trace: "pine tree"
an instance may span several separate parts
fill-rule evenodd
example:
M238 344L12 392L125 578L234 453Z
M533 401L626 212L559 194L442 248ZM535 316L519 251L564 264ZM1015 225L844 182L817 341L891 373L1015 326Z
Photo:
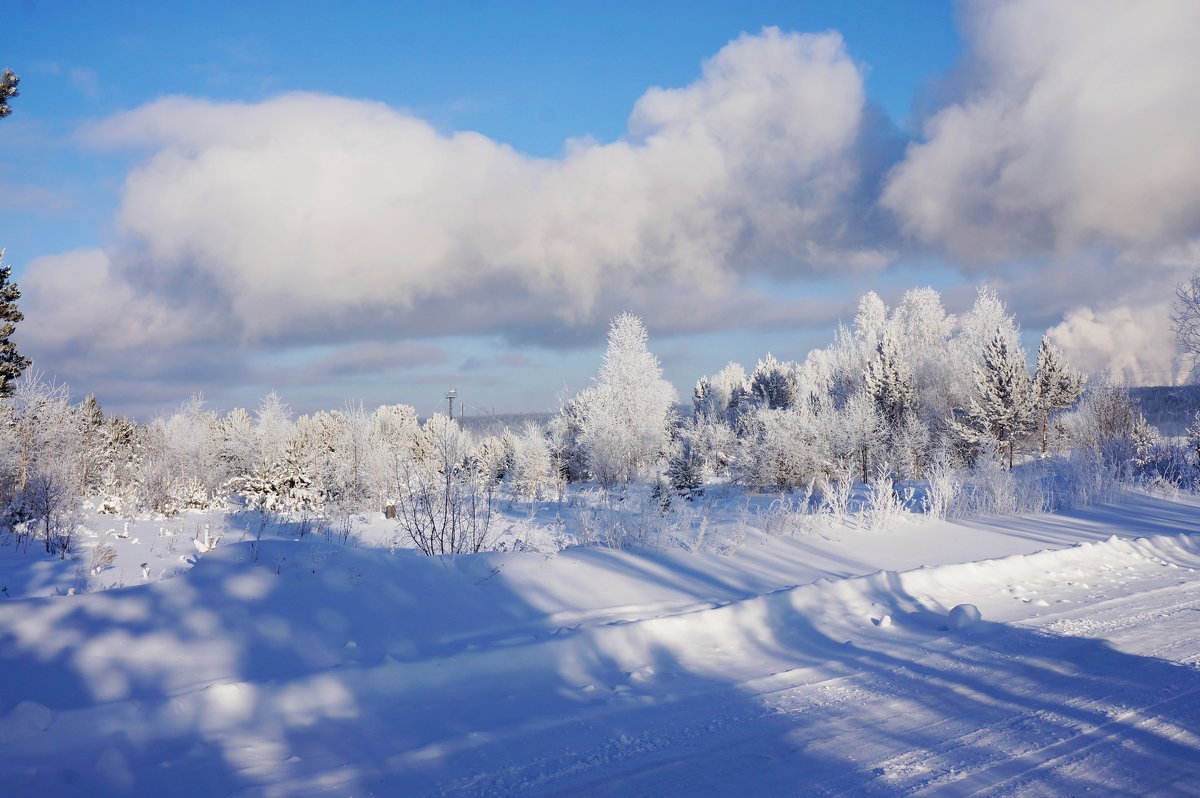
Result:
M1015 445L1020 436L1027 432L1036 410L1036 393L1029 377L1024 355L1002 328L998 328L991 340L984 346L981 359L974 371L974 392L969 401L969 407L963 410L960 417L950 420L951 428L967 443L973 445L993 441L1000 445L1002 454L1006 448L1009 470L1013 467Z
M12 112L8 100L19 95L18 86L20 79L12 70L6 68L0 76L0 118L6 117Z
M894 337L885 331L876 347L876 355L867 362L864 375L866 390L873 400L884 424L892 431L901 427L909 414L915 412L916 400L911 369L898 350Z
M760 405L767 409L787 409L794 406L798 393L798 388L790 367L776 359L772 354L768 353L763 360L759 361L751 378L751 392Z
M1041 428L1041 456L1045 458L1048 452L1049 428L1049 419L1053 411L1071 406L1083 394L1084 378L1068 366L1061 351L1050 344L1048 338L1043 336L1038 350L1036 371L1034 383Z
M0 397L12 396L14 384L21 374L31 363L29 359L19 354L11 340L16 324L24 318L16 303L21 294L17 286L10 282L11 268L3 263L3 250L0 250Z
M667 474L672 489L678 494L691 501L703 494L704 477L702 460L695 451L693 443L690 439L684 438L680 443L679 448L670 459Z

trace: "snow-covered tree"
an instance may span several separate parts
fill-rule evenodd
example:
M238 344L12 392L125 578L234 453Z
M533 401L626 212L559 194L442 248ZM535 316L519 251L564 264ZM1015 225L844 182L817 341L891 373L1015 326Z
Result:
M1040 423L1041 443L1041 457L1047 456L1049 445L1050 416L1057 410L1068 408L1076 402L1083 392L1084 378L1069 367L1061 351L1049 343L1048 337L1043 336L1038 350L1036 369L1034 380L1036 399Z
M29 359L18 353L11 339L17 325L25 317L16 304L21 294L16 284L11 282L11 267L3 263L4 250L0 250L0 397L11 395L15 383L22 373L31 363ZM0 109L6 109L7 105L0 105Z
M1015 448L1018 441L1029 429L1036 416L1036 394L1030 379L1024 352L1012 343L1012 337L1004 328L998 328L983 350L981 358L974 371L974 390L967 407L952 422L952 427L965 442L974 446L991 443L998 445L1002 456L1006 451L1009 469L1013 466Z
M751 396L758 405L767 409L788 409L795 405L799 391L794 374L794 368L776 359L772 354L768 353L757 365L749 380Z
M882 422L888 430L898 429L909 415L915 412L916 400L911 369L907 361L898 349L894 336L885 331L877 344L875 356L867 362L864 378L867 393L872 399Z
M256 435L259 442L259 461L270 463L280 460L294 433L291 408L273 391L261 400L255 416Z
M511 436L511 467L507 477L513 492L519 497L531 500L541 499L554 486L554 472L551 454L551 447L544 430L537 424L528 420L519 433Z
M696 453L693 441L685 436L679 440L678 445L668 461L667 478L673 491L690 501L702 495L705 479L703 459Z
M580 419L579 443L585 455L589 471L604 486L632 481L640 470L656 461L664 452L669 441L677 394L672 385L662 377L662 370L657 358L647 350L647 334L641 320L630 314L622 314L611 322L607 348L601 368L591 387L577 397Z
M736 480L750 488L790 490L813 481L825 470L826 460L822 442L822 430L816 425L814 417L802 409L771 410L761 407L756 407L747 413L743 426L744 431L737 459L732 469Z
M12 510L16 520L23 520L39 530L47 552L65 557L71 550L73 533L77 524L77 506L84 493L80 474L79 439L75 409L70 405L66 386L48 382L35 372L29 372L18 380L8 401L14 448L12 465L17 469L12 481L15 501Z
M429 555L456 554L480 551L491 543L490 531L493 512L493 484L473 463L471 438L455 421L442 414L436 414L422 425L418 447L422 454L403 464L404 489L396 500L397 521L400 528L420 550Z
M863 483L869 481L872 471L872 465L878 458L879 450L885 440L884 428L875 401L863 390L851 396L842 407L825 419L824 430L833 458L845 467L851 467L857 471Z
M743 367L739 364L731 362L713 376L702 377L696 386L693 396L693 410L695 416L732 423L740 401L749 394L749 384Z
M858 349L862 352L870 352L874 351L887 324L887 308L884 302L875 292L871 291L866 294L860 299L853 327L853 339L858 345Z

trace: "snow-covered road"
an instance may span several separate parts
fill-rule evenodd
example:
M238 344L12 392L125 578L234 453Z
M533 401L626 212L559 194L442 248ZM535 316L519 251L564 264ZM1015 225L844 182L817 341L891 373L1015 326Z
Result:
M1181 533L1133 540L1087 536L1081 545L990 560L834 578L775 590L736 590L707 571L687 574L687 591L673 593L665 561L579 556L465 559L447 564L367 550L264 540L255 565L237 545L217 550L185 576L135 588L63 598L0 602L0 781L12 795L828 795L1200 795L1200 535ZM963 630L947 629L947 610L963 601L978 605L984 620ZM647 586L604 595L605 574L615 563ZM544 612L585 584L570 611Z

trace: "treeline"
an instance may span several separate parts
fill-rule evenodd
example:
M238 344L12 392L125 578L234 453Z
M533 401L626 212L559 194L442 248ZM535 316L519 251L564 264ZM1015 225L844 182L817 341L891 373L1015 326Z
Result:
M896 479L945 484L947 475L1010 468L1024 460L1068 455L1089 458L1090 468L1128 479L1136 468L1166 474L1177 483L1191 478L1195 453L1155 446L1156 435L1127 393L1101 381L1088 385L1044 339L1031 371L1016 323L993 292L981 290L972 310L960 319L947 313L934 290L918 288L889 310L874 293L864 296L852 325L839 329L832 344L792 364L767 355L749 372L734 363L696 383L690 414L679 417L677 396L648 347L645 328L637 318L624 314L613 321L603 363L591 386L569 401L547 424L527 422L520 428L473 435L442 414L422 421L410 406L389 404L367 412L361 405L295 418L281 398L270 394L255 409L217 413L196 398L145 425L106 415L94 397L72 404L66 389L27 373L0 405L0 496L8 528L66 554L83 501L106 513L171 515L187 508L235 507L290 516L323 517L375 510L393 514L402 533L428 554L476 551L491 545L496 500L560 500L569 482L593 481L610 492L632 482L651 482L664 507L676 497L695 498L712 482L733 482L751 489L843 496L854 481L870 483L882 498Z
M1156 435L1126 392L1099 380L1085 392L1085 381L1044 337L1031 371L1017 325L993 291L981 289L971 311L960 319L946 312L936 291L927 288L908 291L892 310L873 292L862 298L852 326L840 328L831 346L811 352L802 363L783 363L767 354L748 375L738 363L698 382L694 392L692 417L682 426L671 472L677 485L706 481L721 476L755 487L791 488L848 472L864 483L880 472L893 479L923 479L933 466L970 470L982 460L999 461L1009 468L1026 456L1045 457L1081 447L1103 453L1113 466L1128 455L1146 454Z

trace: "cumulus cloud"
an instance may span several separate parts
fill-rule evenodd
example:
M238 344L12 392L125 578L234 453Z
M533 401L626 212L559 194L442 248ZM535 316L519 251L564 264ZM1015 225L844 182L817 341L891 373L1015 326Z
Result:
M1193 36L1200 27L1200 4L1185 0L1058 2L1005 0L964 4L961 19L966 47L963 62L952 78L958 97L928 117L922 138L912 144L886 180L879 203L891 211L909 239L948 253L959 269L1004 287L1020 317L1051 328L1057 341L1091 371L1109 370L1125 381L1167 382L1180 374L1172 336L1163 319L1174 285L1200 263L1200 162L1194 146L1200 135L1200 53Z
M894 169L881 201L897 215L905 231L920 241L943 246L960 259L979 261L1069 253L1086 246L1124 247L1177 243L1200 233L1200 163L1194 143L1200 139L1200 53L1194 38L1200 27L1200 5L1190 0L1150 0L1140 3L1109 0L1054 2L1015 0L967 4L963 17L968 55L963 74L963 98L937 111L926 123L924 140L911 146L903 162Z
M704 312L737 297L747 274L813 273L883 265L890 256L852 224L861 176L856 153L865 102L861 75L836 34L796 35L770 29L732 42L705 64L699 80L683 89L650 89L633 108L627 138L609 144L575 142L561 159L534 159L474 132L443 134L424 121L378 103L297 93L250 105L173 97L106 119L85 134L92 145L149 148L152 155L127 178L119 218L120 244L111 255L114 277L172 302L186 296L246 341L294 340L314 329L350 340L372 326L407 335L495 330L533 320L549 337L558 325L596 324L652 291L656 311L669 325L675 311Z
M1132 384L1177 384L1185 379L1190 370L1177 354L1170 327L1169 302L1135 307L1119 305L1101 310L1081 306L1068 312L1062 322L1046 331L1051 342L1062 349L1074 367L1091 374L1107 372L1117 381Z
M614 312L633 310L660 333L768 323L795 306L775 299L757 282L882 267L892 256L877 228L864 224L882 165L864 165L860 150L876 132L866 108L862 76L837 34L791 34L771 28L732 41L703 65L699 79L684 88L650 88L632 108L628 134L616 142L569 141L561 158L535 158L477 133L440 131L420 118L380 103L316 94L289 94L255 103L214 102L188 97L165 98L94 123L80 135L88 146L146 153L125 180L113 243L105 250L40 259L28 265L22 286L32 308L22 333L35 355L97 369L150 352L206 347L240 359L306 345L344 346L356 365L372 361L382 340L479 334L558 346L594 339ZM117 322L97 335L98 314Z

